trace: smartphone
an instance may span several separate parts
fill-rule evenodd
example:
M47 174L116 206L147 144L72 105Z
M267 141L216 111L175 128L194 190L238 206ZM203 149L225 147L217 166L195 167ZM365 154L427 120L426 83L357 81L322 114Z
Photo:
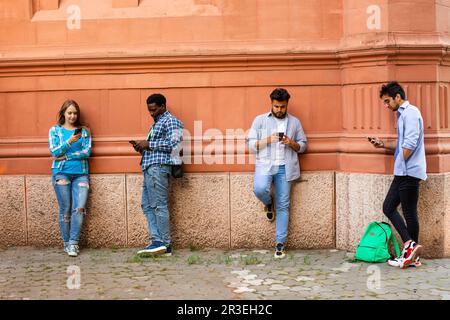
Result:
M382 148L384 145L384 143L380 140L376 138L372 137L367 137L368 141L374 145L374 146L379 147L381 146Z
M76 128L74 134L75 135L81 134L82 132L82 128Z
M278 132L279 140L279 141L283 141L282 140L284 136L284 132Z

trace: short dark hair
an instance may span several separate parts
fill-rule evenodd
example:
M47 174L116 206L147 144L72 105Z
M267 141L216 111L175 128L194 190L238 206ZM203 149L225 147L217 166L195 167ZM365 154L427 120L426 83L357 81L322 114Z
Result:
M149 96L146 101L147 105L153 104L153 103L161 107L161 106L166 105L166 99L164 95L157 93Z
M394 81L392 81L387 84L382 86L380 90L380 97L381 99L383 95L387 95L392 98L395 99L396 95L399 94L402 99L405 100L406 98L405 92L398 82Z
M270 97L271 101L275 100L280 101L286 101L288 102L290 98L290 95L286 89L282 88L276 88L275 91L274 89L270 95Z

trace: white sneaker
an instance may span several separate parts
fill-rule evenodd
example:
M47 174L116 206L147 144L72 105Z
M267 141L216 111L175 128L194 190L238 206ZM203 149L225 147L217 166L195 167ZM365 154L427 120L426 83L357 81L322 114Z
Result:
M285 258L285 251L284 244L280 243L277 243L276 248L274 255L275 260L276 259L280 259Z
M402 257L401 255L400 257L392 258L388 259L387 263L391 266L396 267L400 267L402 263L403 258Z
M69 245L67 252L69 256L74 257L76 257L77 256L79 252L79 248L78 245Z

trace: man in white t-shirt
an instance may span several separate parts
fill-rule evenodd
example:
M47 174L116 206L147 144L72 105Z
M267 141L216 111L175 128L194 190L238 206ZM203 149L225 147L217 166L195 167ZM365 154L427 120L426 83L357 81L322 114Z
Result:
M300 177L300 169L298 155L306 150L307 140L299 119L287 113L287 108L290 97L289 93L284 88L277 88L270 94L271 104L271 112L257 116L254 120L248 136L249 149L256 154L256 160L254 180L254 192L256 196L265 206L266 216L269 221L273 221L275 217L274 209L276 209L276 243L275 258L285 258L285 243L287 239L288 230L290 199L290 191L292 182ZM272 183L274 184L274 198L271 194Z

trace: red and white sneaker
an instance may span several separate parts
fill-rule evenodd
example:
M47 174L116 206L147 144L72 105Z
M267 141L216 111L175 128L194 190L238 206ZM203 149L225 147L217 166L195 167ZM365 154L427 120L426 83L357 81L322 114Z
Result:
M411 267L421 267L422 265L421 260L420 262L420 257L417 257L415 261L408 266Z
M403 258L401 257L395 257L397 258L392 258L388 259L387 263L391 266L396 267L400 267L402 264ZM411 267L421 267L422 265L421 260L420 262L420 257L417 257L414 262L413 262L408 266Z
M401 267L402 263L403 260L407 250L407 246L403 246L402 251L398 257L392 257L387 260L388 265L395 267Z
M422 246L418 244L413 241L411 241L408 246L404 248L404 252L405 252L402 258L403 258L399 267L403 269L406 268L413 263L414 263L421 253L423 248Z

